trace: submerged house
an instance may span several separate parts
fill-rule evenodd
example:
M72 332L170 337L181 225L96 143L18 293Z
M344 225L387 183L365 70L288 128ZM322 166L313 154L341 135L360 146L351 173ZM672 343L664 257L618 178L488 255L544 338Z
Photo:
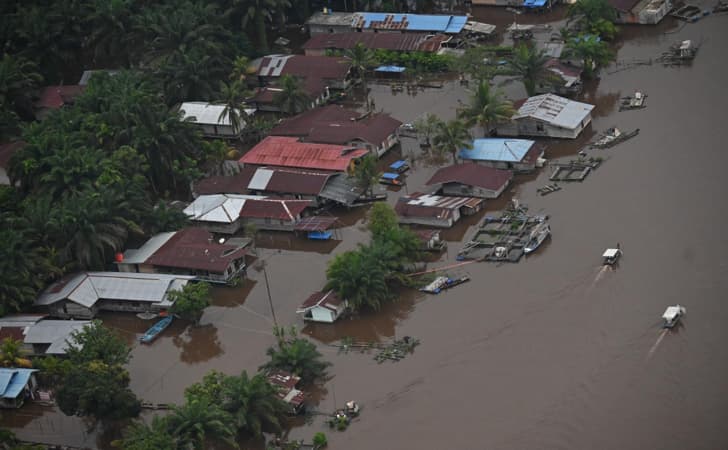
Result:
M365 149L360 149L350 146L304 142L300 142L297 137L268 136L245 154L239 161L244 167L252 166L263 167L282 167L319 170L335 172L347 172L353 169L354 165L369 152Z
M91 319L100 311L137 312L154 312L166 310L174 304L168 296L170 291L182 289L194 276L180 275L106 272L81 272L66 277L48 287L35 301L35 305L47 308L51 316L62 318L76 318Z
M36 369L19 368L0 368L0 408L11 409L19 408L23 405L26 398L34 398L37 383L35 379L35 375Z
M304 301L298 308L297 313L302 314L305 321L312 321L317 322L332 323L344 314L348 307L348 302L339 298L333 290L326 292L315 292Z
M583 70L579 67L565 63L556 58L551 58L546 62L545 67L548 70L546 76L538 80L535 87L536 94L543 94L552 93L562 95L575 95L580 93L582 89L581 77Z
M400 198L395 207L399 222L405 224L414 224L447 228L451 227L464 216L475 214L483 208L484 202L483 198L467 197L449 197L420 193L416 193L409 196Z
M459 159L498 169L504 169L522 173L533 171L539 165L539 161L543 156L544 152L543 148L537 145L535 141L522 139L486 138L474 139L470 148L461 149L458 155Z
M246 268L246 255L247 251L244 247L222 243L216 240L210 232L202 228L191 227L174 232L167 232L158 234L149 239L142 247L125 251L121 260L117 264L119 272L180 274L194 276L196 280L217 283L229 283L238 278L244 276Z
M246 224L253 224L257 229L287 231L292 231L297 223L301 220L303 211L312 204L310 200L305 200L270 198L262 196L231 194L217 194L213 195L202 195L196 198L183 212L196 224L213 232L227 234L234 234Z
M74 332L82 330L84 326L91 323L87 321L59 320L47 320L45 314L17 314L0 317L0 341L9 338L22 343L21 350L28 355L64 355L68 347L68 343Z
M315 34L301 47L307 56L324 56L330 51L344 51L349 50L360 44L371 50L385 50L403 52L429 52L433 53L439 51L446 42L450 41L453 37L443 34L419 33L365 33L350 31L349 32L329 34Z
M574 139L588 126L592 119L591 115L594 105L578 102L552 94L542 94L527 99L519 105L517 104L518 109L509 122L498 125L496 130L499 135L512 136L533 136Z
M223 114L226 107L225 105L207 103L205 102L186 102L181 104L180 109L182 116L182 120L189 121L196 125L206 137L225 138L233 138L240 137L246 126L242 119L238 130L234 129L232 122L227 114ZM255 109L251 108L247 108L243 111L238 113L251 116L255 113Z
M301 80L303 89L311 101L309 107L314 107L327 101L331 95L331 90L342 90L348 88L352 80L351 70L352 64L348 58L319 56L289 55L271 55L259 59L253 62L253 67L256 67L256 75L258 83L258 88L250 101L258 110L278 112L280 108L275 102L276 94L282 90L276 84L283 75L288 75Z
M616 10L616 23L629 24L658 24L671 10L673 5L671 0L609 0L608 3Z
M283 121L271 130L270 136L280 136L297 137L303 142L309 142L339 145L366 149L380 157L399 142L397 131L403 123L384 113L362 114L354 110L343 108L337 105L328 105L313 109Z
M289 406L289 414L295 415L301 413L304 409L304 405L306 393L296 388L301 379L300 377L283 370L273 370L266 375L267 381L276 388L279 399Z
M471 162L462 164L457 164L439 169L426 184L435 188L435 192L445 195L461 195L484 198L498 198L512 180L514 174L508 170L501 170Z

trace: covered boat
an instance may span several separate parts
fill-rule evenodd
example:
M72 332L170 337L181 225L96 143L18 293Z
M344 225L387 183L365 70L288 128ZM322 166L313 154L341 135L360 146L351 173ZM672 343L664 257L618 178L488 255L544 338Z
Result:
M545 222L541 222L530 233L528 241L524 247L524 253L527 254L531 253L537 249L550 234L550 226Z
M678 322L683 315L686 314L686 308L678 304L679 305L671 306L667 307L665 311L662 316L664 321L663 328L673 328Z
M622 254L622 251L618 248L609 248L605 250L602 256L604 265L614 265L618 260Z

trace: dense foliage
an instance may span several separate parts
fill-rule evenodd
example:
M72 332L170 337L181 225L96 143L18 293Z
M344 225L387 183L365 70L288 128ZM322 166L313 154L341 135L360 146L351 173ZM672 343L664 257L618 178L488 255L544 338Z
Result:
M210 303L209 284L202 282L197 283L188 283L180 290L174 290L169 293L169 297L170 301L174 302L170 310L171 313L178 315L184 319L197 323L201 317L204 310Z
M380 65L396 65L405 67L418 72L443 72L447 71L452 63L452 58L446 55L441 55L430 52L423 52L419 51L405 52L378 49L373 51L373 61Z
M492 88L488 80L480 80L472 91L469 103L462 110L458 111L459 117L465 120L467 125L472 126L478 125L483 127L485 136L490 134L494 126L499 123L507 121L513 114L514 110L512 102L505 99L502 91Z
M278 346L267 349L267 354L271 359L260 368L267 370L282 370L296 375L300 377L302 383L306 384L311 383L326 376L326 370L330 363L322 360L322 355L317 350L315 345L309 341L299 337L294 333L287 337L283 335L283 330L278 330L279 335Z

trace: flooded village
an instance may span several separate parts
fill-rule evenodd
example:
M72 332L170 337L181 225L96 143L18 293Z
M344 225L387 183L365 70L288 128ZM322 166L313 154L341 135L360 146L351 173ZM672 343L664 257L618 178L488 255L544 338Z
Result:
M398 22L392 14L315 13L306 27L289 28L271 54L250 62L249 76L256 86L247 100L241 128L222 121L224 104L183 97L177 108L211 140L227 139L226 162L191 183L190 197L174 205L190 220L184 229L162 230L126 244L101 269L70 273L37 296L32 314L0 317L0 336L20 336L31 351L63 355L74 332L97 318L131 347L127 385L142 404L141 419L147 423L187 400L186 390L214 370L229 375L263 373L290 413L280 433L237 438L239 448L322 448L312 437L324 432L327 449L397 448L672 448L719 449L728 445L720 426L728 416L728 353L724 323L728 240L720 230L728 210L720 195L728 191L722 129L728 95L723 79L728 67L728 15L705 0L691 9L665 1L639 2L612 1L619 33L607 43L615 55L591 77L583 75L584 65L557 53L548 65L551 75L528 96L521 77L504 69L521 42L548 53L565 46L559 30L574 26L566 4L474 1L451 16L444 28L390 33L365 30ZM342 297L326 278L334 260L371 243L371 210L386 204L400 227L414 231L423 252L405 271L412 285L396 287L394 300L353 312L355 299ZM437 52L463 59L466 46L488 46L505 53L476 58L493 75L489 85L514 105L506 120L468 125L465 140L451 149L423 130L429 115L446 122L458 119L470 104L479 82L465 69L413 74L405 62L368 67L361 85L345 52L359 43L373 48ZM123 435L123 424L101 426L88 417L66 416L54 402L53 391L39 390L20 407L1 410L0 427L10 429L20 441L73 448L112 448ZM328 367L322 380L301 382L301 375L270 368L268 351L287 335L313 343ZM209 281L210 303L196 320L172 319L174 291ZM284 115L278 93L287 72L303 79L311 109ZM275 118L275 124L254 138L246 134L244 120ZM373 154L376 166L364 183L356 168ZM17 368L30 392L32 374ZM229 448L214 439L203 448Z

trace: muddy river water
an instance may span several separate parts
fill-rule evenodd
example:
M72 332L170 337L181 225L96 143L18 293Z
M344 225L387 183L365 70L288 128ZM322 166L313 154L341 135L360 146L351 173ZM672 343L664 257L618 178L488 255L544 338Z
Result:
M728 418L728 258L728 201L728 153L725 148L728 60L728 15L708 17L692 25L667 19L657 27L624 27L617 60L651 59L682 38L703 42L696 60L691 67L666 68L657 64L614 72L614 65L588 86L581 99L597 105L593 124L576 142L545 141L547 159L572 157L592 135L611 126L642 131L636 138L599 153L608 160L582 183L566 185L562 191L541 198L535 190L548 182L548 170L518 180L502 200L488 203L487 210L444 233L450 249L430 267L454 263L456 253L480 219L515 196L533 212L550 215L553 236L537 253L515 265L471 264L459 268L473 280L435 297L409 291L382 311L331 325L304 325L294 311L301 301L324 284L327 260L366 239L363 209L344 213L336 242L312 243L283 234L261 234L257 247L269 278L272 301L279 324L298 326L333 364L329 382L312 396L318 410L329 411L353 398L363 406L363 415L346 432L330 432L320 418L293 426L290 437L309 439L317 431L326 431L332 449L646 449L728 449L728 435L723 428ZM206 310L200 327L186 329L178 322L151 346L137 346L136 338L149 324L132 316L108 315L103 318L132 342L131 386L139 397L152 402L180 402L185 388L213 369L229 373L254 370L265 361L265 349L273 344L271 315L260 261L249 269L249 279L238 288L216 288L214 305ZM105 448L113 433L88 432L82 421L30 405L17 412L3 412L3 423L28 440ZM393 96L388 87L373 84L371 94L379 108L408 123L427 111L449 119L467 94L458 83L446 83L442 89ZM378 364L368 355L340 354L329 344L347 335L360 340L384 340L408 335L422 340L414 354L398 363ZM689 311L682 325L661 338L660 316L667 304L684 304ZM618 100L637 89L649 94L647 109L618 113ZM616 270L601 270L601 251L619 242L625 253ZM419 190L434 170L423 162L415 162L407 190ZM502 85L510 98L524 97L520 82ZM551 16L519 16L519 22L553 20ZM473 11L483 22L489 22L493 9ZM402 153L417 154L412 142L404 142ZM492 22L508 22L512 16L503 14ZM243 448L262 448L259 443L244 443ZM390 203L403 193L390 192Z

